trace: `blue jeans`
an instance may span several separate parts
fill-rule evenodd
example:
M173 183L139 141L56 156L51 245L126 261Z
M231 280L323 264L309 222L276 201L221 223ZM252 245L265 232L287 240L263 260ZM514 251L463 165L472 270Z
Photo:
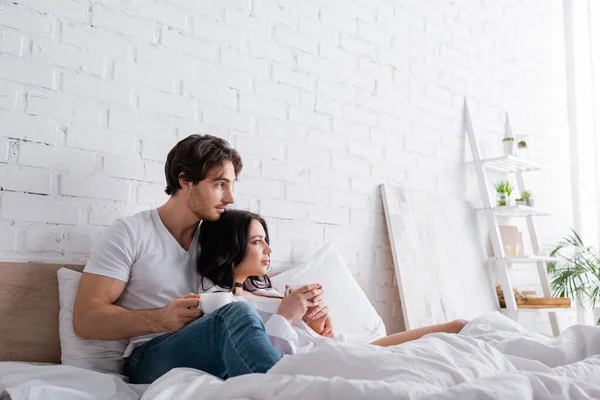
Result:
M209 373L222 379L250 373L265 373L280 360L279 355L272 346L261 319L253 307L245 302L234 302L222 307L211 314L200 318L173 334L163 334L152 339L134 350L130 357L125 360L125 372L130 378L132 383L151 383L171 369L179 367L195 368Z

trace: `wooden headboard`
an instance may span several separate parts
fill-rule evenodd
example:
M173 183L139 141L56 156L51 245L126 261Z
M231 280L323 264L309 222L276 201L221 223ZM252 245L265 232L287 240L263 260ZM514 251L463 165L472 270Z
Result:
M61 357L58 324L59 303L58 294L57 270L63 266L78 271L83 271L83 266L77 265L0 262L0 361L18 361L60 363Z

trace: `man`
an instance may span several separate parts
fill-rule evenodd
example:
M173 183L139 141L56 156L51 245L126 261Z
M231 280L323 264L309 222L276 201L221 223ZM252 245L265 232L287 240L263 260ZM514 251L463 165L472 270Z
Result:
M226 141L209 135L192 135L182 140L169 152L165 167L168 201L159 208L141 212L133 216L118 220L105 232L92 251L81 279L74 307L73 326L77 336L100 340L132 339L125 352L125 372L133 383L150 383L171 369L177 367L188 367L202 370L223 378L254 372L265 372L280 359L271 344L263 324L256 312L244 302L231 303L205 318L197 308L199 304L198 283L195 261L197 228L201 220L217 220L226 207L234 202L233 185L242 168L241 156Z

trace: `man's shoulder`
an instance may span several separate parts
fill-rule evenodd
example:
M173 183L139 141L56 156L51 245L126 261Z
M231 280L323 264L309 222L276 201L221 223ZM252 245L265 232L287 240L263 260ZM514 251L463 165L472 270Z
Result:
M134 259L148 247L149 242L155 237L155 226L152 215L155 209L150 209L139 212L133 215L119 218L112 223L108 228L104 230L101 236L94 245L91 252L93 256L99 257L105 254L121 252L130 256Z
M131 229L134 229L140 227L145 227L148 225L153 223L153 214L156 209L150 209L148 210L144 210L132 215L127 216L118 218L113 224L113 226L117 225L126 226Z
M129 225L136 225L134 226L140 225L151 224L153 221L153 215L156 211L156 209L152 209L144 210L132 215L121 218L123 221Z
M156 209L151 209L139 212L133 215L118 218L113 223L104 233L104 236L131 236L132 238L136 238L141 234L150 232L153 224L153 213Z

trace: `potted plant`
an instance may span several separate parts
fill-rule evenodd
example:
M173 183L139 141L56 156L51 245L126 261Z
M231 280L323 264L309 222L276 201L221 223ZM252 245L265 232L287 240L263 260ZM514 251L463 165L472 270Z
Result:
M524 191L522 195L522 197L525 201L527 206L532 207L534 207L534 200L531 196L531 192L529 191Z
M515 135L515 141L518 154L521 157L525 156L528 152L528 135L522 134L518 134L520 135Z
M557 246L551 251L550 256L558 258L558 261L547 263L547 270L551 278L551 285L554 297L568 297L577 301L579 306L587 306L594 308L600 301L600 258L597 251L591 247L585 245L579 235L571 228L571 234L561 239ZM596 318L595 323L600 325L600 319Z
M505 185L504 181L499 181L494 184L494 186L496 191L496 195L497 205L500 206L506 206L506 196Z
M514 189L514 186L511 185L509 181L505 181L505 188L507 196L506 204L507 206L510 205L510 198Z
M525 206L526 204L526 200L522 197L519 198L515 200L515 204L518 206Z
M504 151L505 155L514 155L515 151L515 141L514 137L506 137L502 140L504 144Z
M495 188L497 196L497 206L506 206L510 204L510 195L515 187L511 186L509 181L502 181L502 180L495 183Z

